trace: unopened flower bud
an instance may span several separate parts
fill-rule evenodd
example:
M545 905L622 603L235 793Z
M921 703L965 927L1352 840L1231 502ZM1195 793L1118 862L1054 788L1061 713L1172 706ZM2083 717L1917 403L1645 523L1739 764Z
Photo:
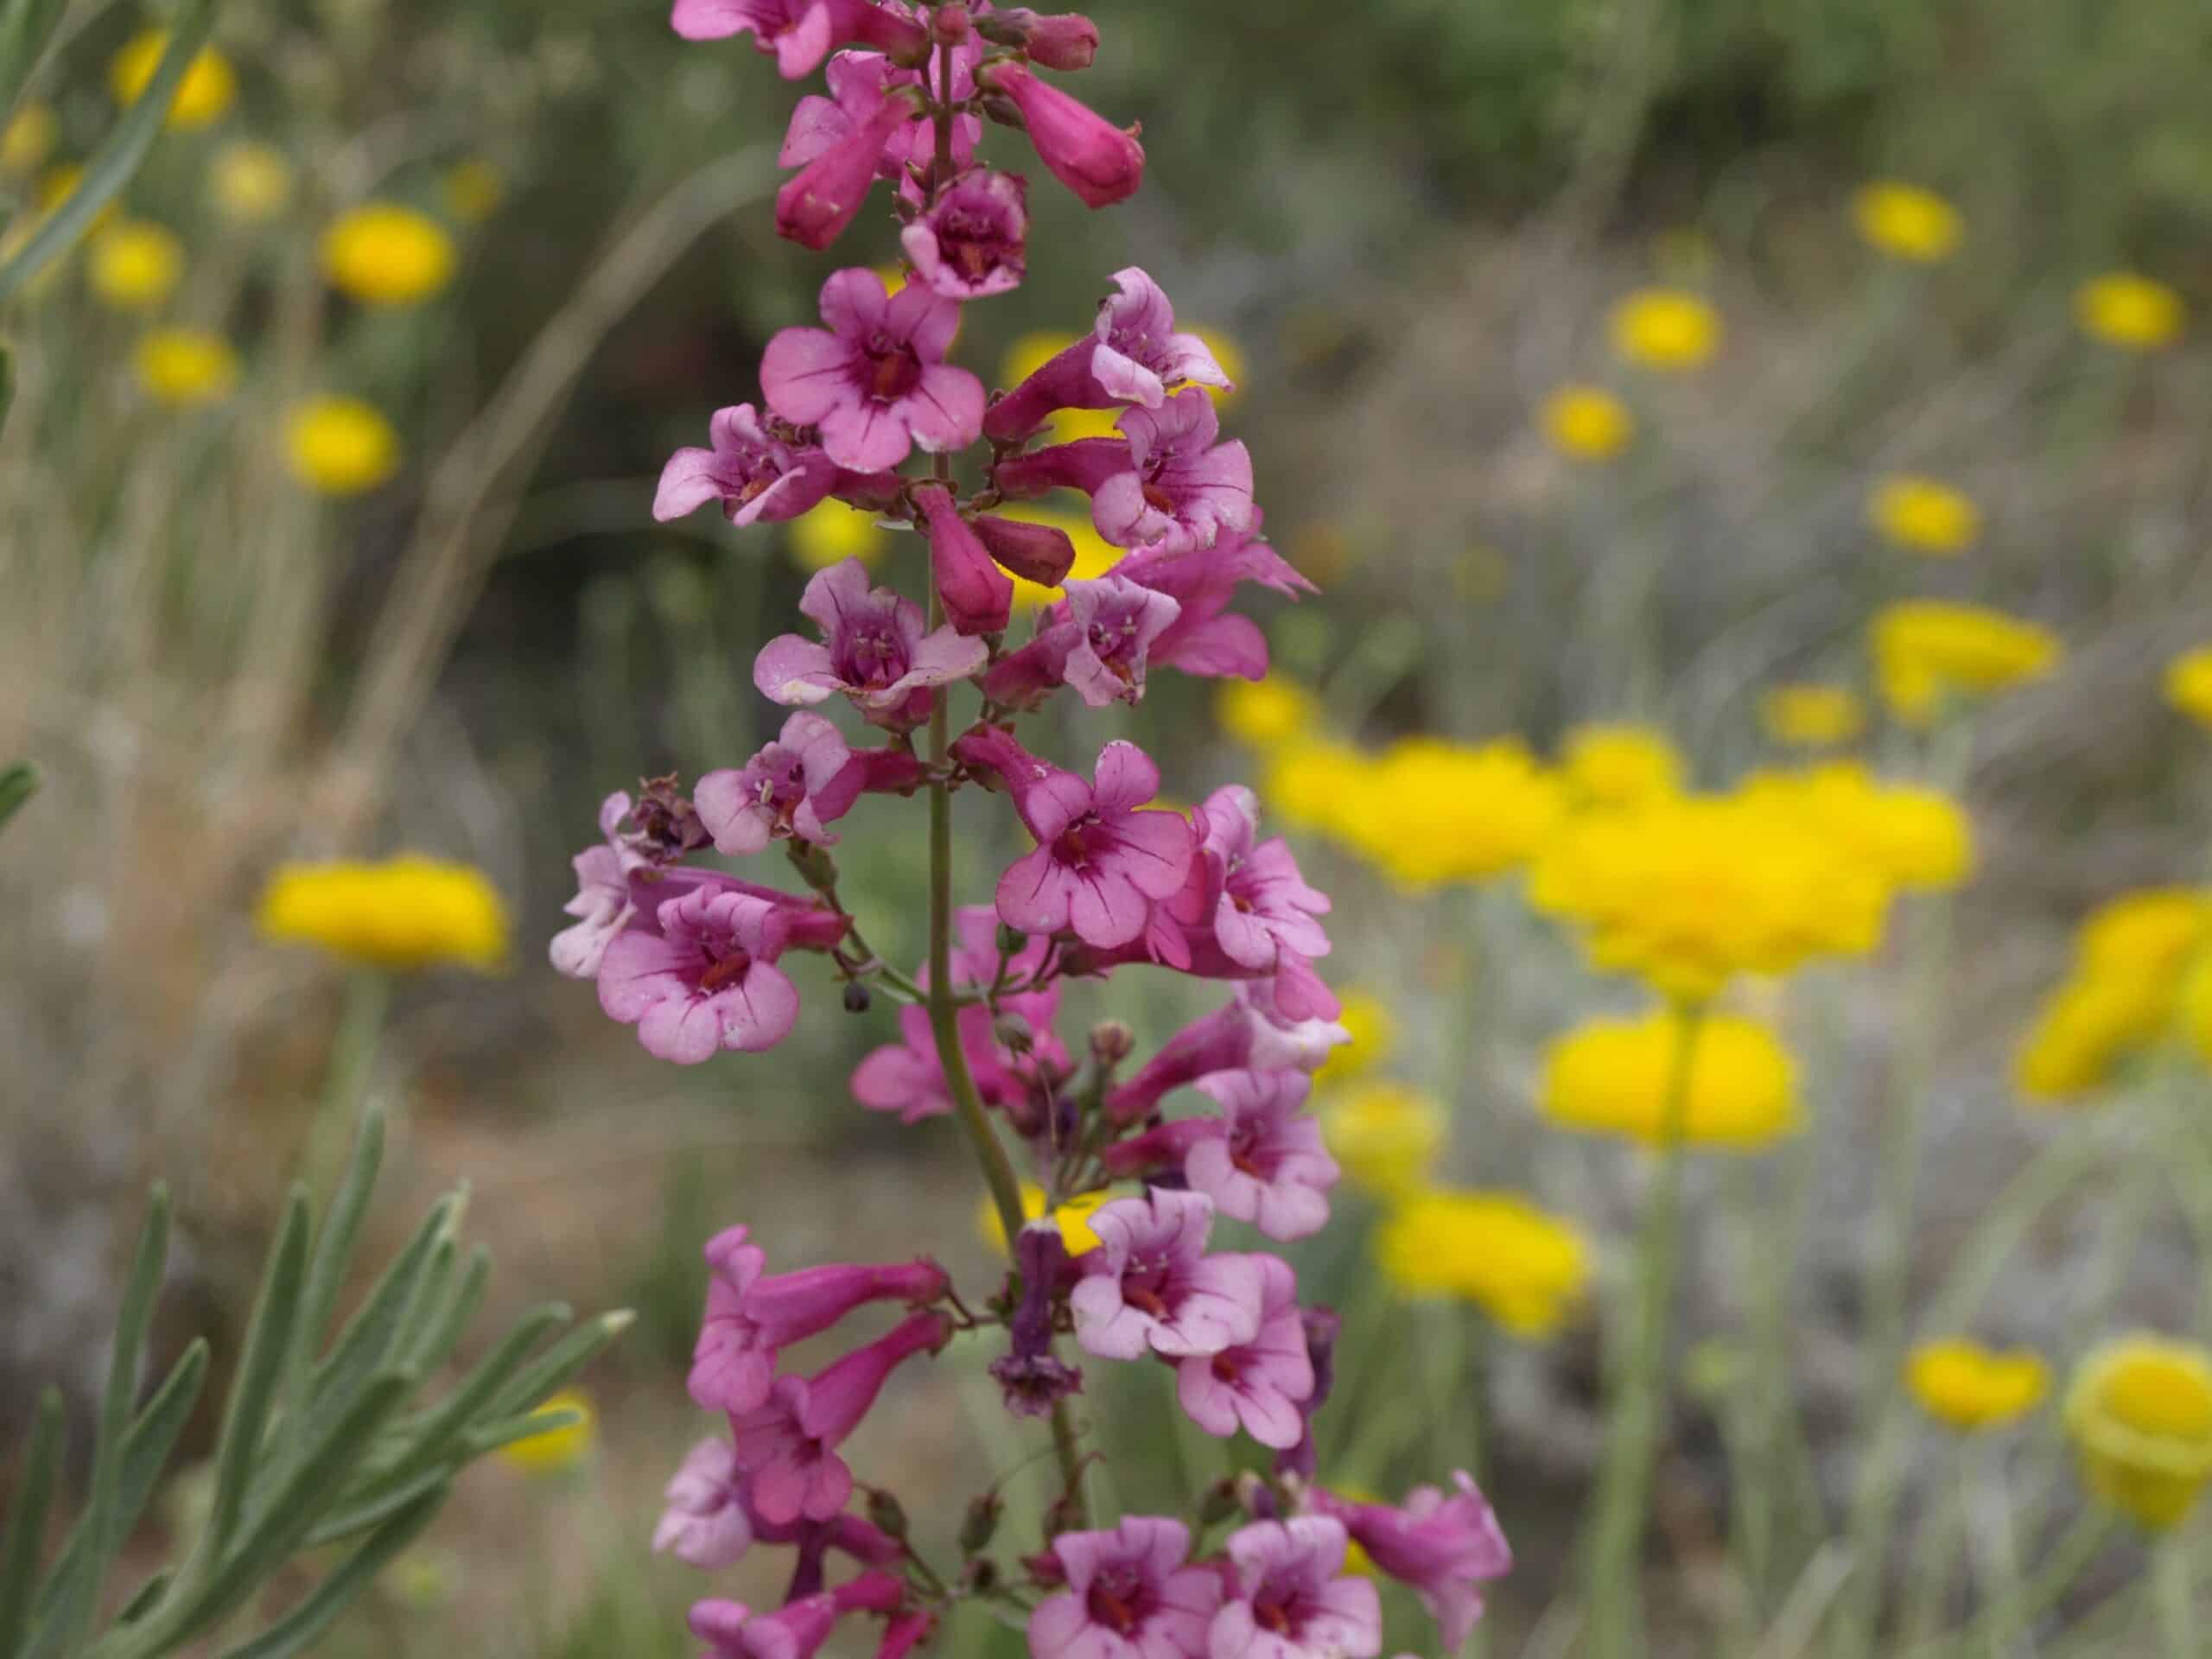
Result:
M1027 123L1020 109L1011 99L1001 93L987 90L979 95L978 106L985 116L995 124L1018 130L1027 130Z
M942 46L956 48L964 43L969 36L971 21L967 7L961 0L949 0L948 3L938 5L931 16L931 27L934 38Z
M1103 1068L1111 1068L1117 1065L1134 1052L1135 1035L1129 1026L1119 1020L1105 1020L1093 1027L1089 1036L1090 1052L1095 1062Z
M893 1538L904 1540L907 1533L907 1519L903 1508L893 1495L885 1490L870 1488L868 1494L867 1511L869 1520L880 1530Z
M996 929L995 945L1002 957L1012 957L1026 948L1028 936L1020 930L1001 921Z
M861 981L852 980L846 983L842 995L844 1010L850 1014L860 1014L868 1012L872 1005L872 995L868 986Z
M1217 1525L1240 1515L1242 1510L1233 1479L1224 1477L1207 1488L1200 1501L1199 1518L1202 1524L1207 1526Z
M1090 18L1080 14L1041 15L1023 7L995 15L1006 35L1019 35L1018 42L1033 62L1058 71L1072 72L1091 67L1100 42L1097 29Z
M1004 1508L1003 1500L995 1491L987 1491L972 1500L967 1507L958 1536L959 1546L964 1555L974 1555L988 1547L995 1535Z
M1000 1045L1017 1053L1027 1053L1034 1045L1034 1031L1028 1020L1017 1012L1002 1011L994 1021L994 1036Z
M1246 1471L1233 1478L1238 1506L1255 1520L1271 1520L1277 1517L1278 1509L1274 1492L1263 1478L1253 1471Z

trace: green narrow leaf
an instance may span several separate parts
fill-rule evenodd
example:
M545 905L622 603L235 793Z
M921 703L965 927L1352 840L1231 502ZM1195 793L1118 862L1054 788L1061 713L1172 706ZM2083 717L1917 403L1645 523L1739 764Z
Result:
M352 1537L378 1526L416 1501L423 1492L449 1484L458 1465L450 1465L430 1470L373 1498L336 1511L320 1521L303 1541L305 1548L313 1548Z
M174 1568L163 1567L156 1573L129 1600L119 1613L117 1624L130 1624L143 1618L157 1605L175 1579Z
M462 1442L469 1459L480 1456L520 1440L569 1427L582 1421L582 1414L569 1407L527 1412L506 1418L492 1421L471 1430Z
M218 1445L216 1491L207 1541L219 1552L238 1529L253 1469L298 1311L305 1266L308 1207L303 1188L294 1185L257 1300Z
M36 768L29 762L18 762L0 769L0 826L3 824L32 798L39 786L41 779Z
M73 245L105 205L119 193L139 167L156 137L188 67L207 38L212 22L213 0L184 0L177 11L163 56L144 93L125 111L92 159L78 186L12 259L0 266L0 303L4 303L51 260Z
M381 1165L385 1145L385 1118L381 1109L372 1106L362 1114L353 1145L326 1217L320 1224L288 1354L283 1397L290 1427L283 1432L293 1440L305 1434L305 1403L310 1396L308 1380L337 1296L344 1281L356 1238Z
M451 1220L435 1243L425 1268L411 1291L395 1325L391 1351L395 1359L403 1359L420 1345L424 1333L440 1320L453 1286L459 1249Z
M221 1659L286 1659L305 1651L379 1571L422 1533L450 1493L449 1483L441 1482L424 1490L397 1511L346 1561L328 1573L304 1601L264 1633L226 1652Z
M454 1202L449 1196L434 1207L345 1327L328 1357L313 1371L304 1402L294 1402L290 1408L302 1415L299 1435L315 1439L332 1418L348 1410L355 1394L394 1356L400 1322L438 1243L444 1236Z
M489 1250L481 1244L473 1247L458 1289L449 1300L436 1320L428 1326L413 1351L403 1357L403 1362L427 1376L447 1361L480 1307L488 1283L491 1262Z
M0 343L0 431L3 431L7 416L11 407L15 387L15 367L13 352L3 343ZM0 805L0 821L4 821L9 809Z
M58 1390L48 1389L41 1397L35 1417L23 1472L8 1513L3 1545L0 1545L0 1656L16 1654L29 1611L32 1583L41 1554L54 1475L63 1438L63 1403Z
M541 1338L572 1317L565 1305L548 1304L524 1313L498 1346L418 1426L413 1442L378 1483L378 1487L407 1478L431 1467L498 1399Z
M22 92L40 64L67 0L9 0L0 13L0 125L12 116Z
M570 1380L634 1321L635 1314L628 1310L617 1310L585 1322L538 1360L497 1396L492 1410L498 1414L526 1414Z

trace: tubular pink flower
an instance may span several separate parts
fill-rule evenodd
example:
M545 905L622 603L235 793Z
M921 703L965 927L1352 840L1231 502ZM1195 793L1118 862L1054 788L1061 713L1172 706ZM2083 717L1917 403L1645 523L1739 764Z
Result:
M575 925L555 934L548 952L556 970L573 979L595 978L607 945L628 926L634 914L630 876L647 861L622 840L620 826L632 807L627 792L617 792L604 798L598 820L603 842L575 855L572 861L579 892L564 906L564 912L580 918Z
M940 194L936 203L902 232L902 246L921 282L939 296L956 301L979 299L1009 291L1020 284L1026 272L1026 181L1018 175L980 168L964 175Z
M918 1260L908 1262L883 1264L828 1264L756 1280L743 1294L741 1308L761 1342L772 1348L781 1348L830 1329L856 1308L874 1301L897 1300L918 1308L941 1299L950 1286L945 1274L934 1262Z
M836 727L820 715L800 711L787 718L778 739L760 750L741 769L721 769L702 775L694 791L695 803L719 853L745 856L762 851L773 837L793 838L822 847L835 844L838 838L825 827L845 814L857 798L868 775L864 766L858 766Z
M856 1612L890 1613L906 1599L903 1584L887 1573L872 1570L835 1589L798 1599L772 1613L753 1614L741 1603L711 1600L694 1605L689 1622L693 1633L708 1643L715 1659L812 1659L844 1618Z
M1066 583L1067 604L1075 634L1062 671L1066 683L1076 690L1088 707L1104 708L1117 701L1135 703L1143 697L1147 649L1173 624L1181 607L1170 597L1110 575L1099 580Z
M1240 984L1230 1004L1178 1032L1135 1076L1109 1091L1105 1101L1109 1119L1118 1123L1133 1123L1150 1115L1166 1095L1212 1072L1288 1068L1309 1073L1319 1067L1332 1049L1351 1039L1344 1027L1320 1020L1290 1020L1281 1015L1260 988Z
M871 120L885 97L904 87L925 93L936 86L935 58L928 73L898 67L878 53L844 52L830 60L825 76L830 96L802 98L794 109L777 160L780 168L791 168L808 166ZM928 167L934 160L934 127L929 120L917 118L891 131L874 162L875 176L898 181L901 195L918 201L921 194L909 170L910 164ZM955 166L967 166L982 129L978 117L963 114L954 121ZM965 99L972 91L970 53L955 50L955 99Z
M1280 837L1257 843L1258 798L1243 785L1227 785L1212 792L1192 817L1208 877L1205 889L1215 936L1225 954L1245 966L1259 969L1274 966L1280 952L1287 950L1306 960L1328 954L1332 945L1317 918L1332 908L1327 896L1305 884L1287 843ZM1204 910L1189 919L1205 920Z
M1110 1530L1061 1532L1049 1547L1065 1580L1065 1591L1039 1604L1027 1625L1029 1650L1034 1659L1191 1659L1203 1653L1207 1627L1223 1597L1222 1575L1208 1567L1186 1567L1191 1541L1187 1527L1172 1518L1132 1516Z
M1250 582L1293 599L1317 590L1265 543L1226 531L1211 546L1180 555L1151 548L1121 561L1113 574L1174 598L1181 608L1173 623L1154 641L1149 656L1154 666L1171 667L1192 677L1263 678L1269 659L1264 635L1249 619L1225 609L1240 586Z
M879 47L906 62L920 63L929 50L928 35L902 10L859 0L676 0L671 21L675 32L687 40L705 41L751 33L756 51L778 57L780 75L792 80L811 73L832 49L846 44Z
M1053 526L986 514L974 519L973 527L995 560L1007 570L1042 587L1058 587L1074 563L1074 544L1066 532Z
M927 1642L935 1633L937 1621L934 1615L925 1611L916 1611L894 1616L888 1622L876 1651L875 1659L901 1659Z
M1148 1349L1168 1357L1211 1354L1253 1338L1259 1329L1263 1283L1256 1256L1205 1254L1215 1206L1202 1194L1154 1188L1146 1198L1114 1200L1094 1212L1090 1221L1101 1245L1081 1258L1084 1274L1070 1296L1077 1343L1087 1351L1105 1358L1135 1359Z
M1179 1170L1192 1149L1203 1141L1221 1139L1226 1132L1220 1120L1206 1117L1187 1117L1160 1123L1136 1135L1113 1143L1102 1149L1099 1160L1108 1173L1117 1178L1146 1177L1170 1168Z
M754 1326L742 1311L743 1294L766 1268L766 1252L749 1242L749 1230L741 1224L722 1230L709 1240L703 1250L710 1272L702 1325L686 1384L693 1399L702 1409L734 1413L750 1410L767 1401L773 1378L776 1357L772 1349L759 1342Z
M702 1063L719 1049L755 1052L772 1046L788 1034L798 1014L798 995L788 976L774 965L789 939L785 907L748 895L701 887L663 901L656 911L658 935L632 930L612 940L603 956L597 981L602 1009L617 1022L637 1025L641 1045L658 1057L683 1065Z
M1425 1485L1408 1495L1402 1507L1355 1503L1317 1489L1313 1498L1322 1512L1338 1519L1382 1571L1413 1587L1437 1623L1447 1652L1463 1647L1484 1609L1481 1585L1504 1576L1513 1567L1512 1552L1492 1510L1469 1474L1461 1470L1454 1475L1454 1492Z
M1153 905L1181 888L1195 847L1190 824L1173 812L1144 809L1160 787L1157 766L1133 744L1116 741L1101 750L1090 785L1026 753L1010 735L994 728L977 728L952 746L954 756L972 768L995 773L1003 780L1038 847L1007 869L997 888L997 913L1007 925L1032 935L1071 931L1082 940L1103 950L1141 937Z
M1192 1146L1183 1168L1192 1189L1210 1197L1219 1213L1252 1224L1270 1238L1287 1243L1310 1236L1327 1224L1327 1194L1341 1174L1338 1165L1324 1148L1319 1122L1302 1111L1310 1087L1309 1078L1294 1070L1221 1071L1198 1078L1194 1085L1220 1106L1225 1133Z
M1033 62L1059 72L1077 72L1092 67L1099 43L1098 29L1088 17L1079 14L1042 15L1024 7L994 10L976 20L978 30L996 43L1021 47Z
M1154 548L1170 555L1211 546L1224 531L1243 532L1253 524L1253 469L1249 452L1242 442L1217 442L1220 423L1211 397L1192 387L1176 394L1156 410L1135 407L1123 412L1119 424L1128 438L1131 469L1104 479L1093 493L1093 519L1102 537L1116 545Z
M710 423L710 448L677 449L662 472L652 509L655 518L664 522L680 518L710 499L721 499L726 517L734 525L786 521L812 509L836 488L840 469L818 448L786 441L765 427L754 406L746 404L717 410Z
M1033 499L1061 487L1092 495L1116 477L1132 474L1131 448L1126 438L1099 437L1083 439L1001 459L994 467L991 482L1003 495L1014 499Z
M765 645L755 659L753 681L762 694L782 704L815 705L839 694L849 697L870 721L895 731L908 731L927 719L935 688L966 677L984 667L988 651L982 640L960 637L950 626L925 634L922 608L888 588L871 588L866 568L850 558L810 578L798 608L823 632L820 644L788 633Z
M1312 1395L1315 1381L1297 1301L1295 1275L1288 1264L1274 1256L1256 1257L1262 1281L1262 1319L1255 1337L1211 1356L1189 1356L1177 1362L1178 1399L1185 1413L1207 1433L1228 1439L1242 1426L1259 1444L1279 1451L1297 1446L1306 1426L1300 1406Z
M703 1569L715 1570L733 1565L751 1547L754 1535L742 1498L740 1477L732 1444L718 1437L700 1441L687 1455L665 1489L664 1509L653 1535L652 1548Z
M1019 111L1040 161L1055 177L1092 209L1108 207L1133 194L1141 181L1146 155L1134 130L1118 128L1071 96L1038 79L1026 66L1005 59L985 63L976 73L980 86L1009 99Z
M1379 1598L1371 1580L1342 1575L1348 1539L1344 1525L1328 1516L1303 1516L1250 1524L1230 1535L1226 1543L1236 1581L1209 1629L1208 1659L1375 1659L1382 1646Z
M948 620L959 634L969 636L1003 632L1010 622L1014 588L1011 579L999 569L976 531L960 514L950 490L941 485L916 487L912 496L926 524L931 553L932 582Z
M1190 384L1231 390L1231 383L1199 336L1174 332L1173 307L1164 292L1144 270L1132 265L1113 275L1118 292L1102 302L1092 334L1052 358L1014 390L990 408L984 430L995 442L1012 442L1030 435L1059 409L1106 409L1126 404L1156 409L1175 388Z
M827 329L785 328L771 339L760 369L764 397L775 413L797 424L818 426L823 449L836 464L865 472L899 466L914 444L931 453L965 447L978 436L985 398L980 380L943 360L958 324L958 306L913 283L892 296L874 271L855 267L832 274L822 289L821 310Z
M924 111L925 100L918 87L899 86L887 93L868 117L810 162L779 189L775 203L778 233L813 251L825 250L852 224L875 179L885 145Z
M852 1492L852 1474L835 1451L865 1416L893 1369L915 1353L939 1349L950 1334L950 1325L940 1314L912 1314L884 1337L850 1353L810 1377L777 1376L766 1402L749 1411L731 1414L738 1463L749 1479L752 1499L760 1516L772 1523L789 1523L803 1515L810 1520L825 1521L843 1509Z

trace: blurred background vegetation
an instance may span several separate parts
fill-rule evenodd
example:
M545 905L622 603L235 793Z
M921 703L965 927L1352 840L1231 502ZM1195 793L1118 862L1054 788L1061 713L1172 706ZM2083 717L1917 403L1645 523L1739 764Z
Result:
M333 1652L471 1641L505 1654L677 1653L689 1573L640 1557L657 1488L701 1424L682 1392L709 1231L747 1218L787 1262L906 1253L949 1235L971 1271L989 1261L952 1137L867 1118L844 1078L890 1020L810 1019L775 1065L658 1066L542 960L600 796L642 775L739 763L771 728L749 680L752 651L787 621L823 532L650 522L652 478L719 405L747 398L766 334L809 316L823 266L772 236L773 151L794 92L740 43L686 48L651 3L226 0L214 35L236 84L203 122L173 124L124 207L175 241L103 279L97 240L0 316L20 382L0 451L0 756L35 758L49 786L1 844L0 1423L21 1422L40 1381L91 1382L139 1192L161 1171L179 1193L181 1329L237 1330L280 1185L302 1155L341 977L254 938L252 898L278 859L418 849L486 868L515 918L511 972L406 985L372 1089L394 1109L393 1183L424 1195L465 1174L511 1297L637 1305L641 1327L595 1374L597 1450L566 1473L481 1471L449 1521ZM1866 680L1860 631L1883 599L1931 592L2030 613L2066 638L2068 667L1983 722L1969 793L1982 838L1937 1092L1931 1257L2037 1140L2005 1107L2009 1048L2074 919L2121 887L2194 877L2212 794L2155 690L2158 664L2212 629L2205 444L2212 358L2197 338L2137 358L2082 337L2069 307L2082 280L2119 266L2151 271L2199 308L2212 292L2212 12L2191 0L2024 7L2001 0L1396 0L1201 7L1119 0L1083 96L1145 131L1147 188L1106 215L1042 205L1027 288L970 315L962 351L986 372L1033 331L1084 327L1108 271L1140 261L1243 362L1230 424L1253 445L1271 536L1326 594L1268 620L1277 653L1349 734L1520 735L1547 753L1574 722L1630 716L1662 724L1713 783L1759 759L1758 693L1776 679ZM1402 1035L1394 1068L1450 1105L1453 1173L1489 1186L1533 1182L1599 1238L1620 1236L1630 1183L1617 1166L1539 1141L1529 1107L1536 1051L1592 997L1570 954L1473 892L1427 904L1313 849L1308 873L1340 894L1330 977L1381 996ZM1554 1590L1594 1442L1595 1341L1586 1325L1497 1358L1493 1493L1528 1566L1497 1599L1509 1644ZM1877 975L1839 995L1840 1071L1800 1297L1814 1413L1848 1391L1867 1185L1856 1071L1897 996ZM110 63L159 13L79 0L0 160L18 235L113 117ZM420 207L454 240L457 275L422 305L357 304L325 284L317 243L337 214L372 197ZM1726 322L1719 353L1694 378L1643 377L1609 357L1604 320L1622 294L1658 280L1704 292ZM872 1429L913 1492L966 1490L976 1455L1017 1452L944 1386ZM1869 532L1864 504L1878 477L1930 471L1967 489L1987 523L1966 559L1915 561ZM1851 190L1892 175L1940 189L1965 216L1963 254L1925 269L1889 262L1853 234ZM1189 799L1255 764L1215 730L1209 687L1163 678L1133 722ZM894 960L917 955L919 852L869 824L848 838L848 893ZM1676 1430L1663 1532L1688 1588L1716 1528L1714 1427L1690 1405ZM1637 421L1630 450L1599 467L1548 448L1536 411L1562 383L1611 385ZM334 493L297 476L296 410L322 392L365 400L391 429L340 435L367 487ZM222 335L238 363L202 402L149 383L143 336L177 326ZM1096 1004L1159 1036L1198 1002L1121 983ZM2181 1270L2153 1228L2122 1300L2166 1308ZM1692 1326L1726 1322L1726 1240L1707 1239ZM864 216L840 263L892 259L894 224ZM1419 1464L1390 1442L1359 1447L1378 1484ZM962 878L977 897L1000 853L977 836Z

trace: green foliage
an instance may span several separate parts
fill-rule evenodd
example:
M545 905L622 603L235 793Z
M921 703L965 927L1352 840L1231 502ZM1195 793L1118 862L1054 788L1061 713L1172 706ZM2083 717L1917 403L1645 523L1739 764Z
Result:
M36 768L29 762L17 762L0 769L0 826L3 826L36 792L40 780ZM4 404L0 404L0 419L4 419Z
M166 1263L170 1200L156 1188L118 1319L84 1508L41 1585L37 1569L62 1436L60 1400L51 1391L41 1404L0 1554L0 1659L154 1659L213 1633L305 1549L351 1545L311 1592L258 1634L224 1650L224 1659L276 1659L306 1650L385 1564L429 1524L464 1465L493 1447L566 1421L534 1409L575 1376L630 1322L626 1313L588 1320L547 1343L572 1317L558 1304L532 1309L440 1401L423 1400L423 1383L457 1348L480 1300L490 1263L480 1246L462 1260L457 1237L466 1193L440 1200L326 1351L322 1344L382 1158L382 1117L370 1113L319 1235L305 1190L295 1187L269 1256L221 1425L212 1510L180 1565L162 1570L130 1598L112 1625L95 1635L103 1581L149 1497L198 1397L210 1363L207 1342L194 1341L143 1408L132 1410L147 1336Z

